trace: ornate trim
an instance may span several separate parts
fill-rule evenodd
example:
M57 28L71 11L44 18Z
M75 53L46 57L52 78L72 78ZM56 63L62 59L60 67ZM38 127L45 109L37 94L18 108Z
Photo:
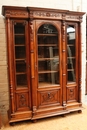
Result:
M51 12L47 12L41 11L43 12L39 11L34 11L33 13L33 17L36 18L36 17L45 18L51 18L58 19L62 19L62 14L58 13Z
M33 21L31 19L30 24L30 41L33 42L33 31L34 33L33 26Z
M6 13L7 18L8 16L13 17L28 17L28 12L22 11L17 11L7 10Z
M80 17L79 16L67 15L66 16L66 20L79 21L80 19Z
M65 21L63 21L63 22L62 25L63 23L62 29L63 34L62 32L63 35L63 43L65 43ZM63 49L62 51L65 52L67 50Z

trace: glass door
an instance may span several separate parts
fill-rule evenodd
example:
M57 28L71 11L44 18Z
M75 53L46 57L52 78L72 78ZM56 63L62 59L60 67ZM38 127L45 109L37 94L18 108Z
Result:
M26 21L20 20L18 20L14 22L13 27L13 31L14 43L13 41L14 45L13 44L14 48L14 74L15 86L14 84L15 101L16 105L15 103L15 109L18 111L22 111L20 110L24 111L29 110L31 107L31 102L30 81L30 75L29 58L29 46L28 41L29 43L28 36L28 22Z
M25 25L22 23L19 22L15 24L14 27L14 34L15 44L14 42L15 50L15 63L16 71L15 69L16 73L15 71L16 75L16 88L20 88L20 87L24 88L27 87L27 79L26 64L26 48L25 37L26 39L25 34Z
M68 25L67 30L67 83L75 82L76 80L76 48L75 50L76 46L76 39L75 30L75 26L73 25Z
M75 22L75 24L71 23L68 23L67 26L67 42L66 46L67 54L66 60L67 58L66 62L67 61L66 65L67 64L66 70L67 74L66 81L67 79L66 91L67 89L67 103L78 102L78 77L79 63L78 59L79 55L79 51L78 50L79 46L78 33L77 34L78 30L78 26Z
M47 87L49 86L58 85L59 83L59 71L60 73L59 68L59 60L60 62L59 55L59 48L58 39L59 41L58 36L58 31L55 26L51 25L53 24L46 23L39 27L37 37L38 35L38 41L37 39L38 45L38 86L41 87L45 87L43 86Z

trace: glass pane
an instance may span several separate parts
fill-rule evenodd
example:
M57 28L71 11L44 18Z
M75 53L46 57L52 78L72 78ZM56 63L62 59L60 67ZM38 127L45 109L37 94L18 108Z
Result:
M58 33L56 28L54 28L56 27L51 24L44 24L39 28L38 33L41 34L39 33L48 34L52 34L50 33L54 34L52 33Z
M26 72L26 65L25 61L16 61L16 72Z
M27 79L26 74L21 74L16 76L17 82L17 86L20 87L27 87Z
M26 53L25 46L15 46L15 58L18 59L22 59L26 57Z
M15 44L17 45L21 45L25 44L25 36L23 35L15 35Z
M59 51L58 36L57 30L53 25L49 24L45 24L41 26L38 31L38 77L39 87L46 86L54 85L58 85L59 83ZM44 32L44 36L43 34Z
M76 48L75 43L76 43L75 32L75 27L73 26L68 26L67 29L67 80L68 84L70 82L75 82L76 80L75 72L76 62L76 53L75 46Z
M14 26L14 32L15 46L15 61L16 71L15 69L16 73L16 87L18 88L23 87L27 87L27 80L26 65L26 53L25 38L25 25L22 23L16 23Z
M25 26L21 23L17 23L16 25L15 23L14 29L14 33L17 34L24 34L25 32Z

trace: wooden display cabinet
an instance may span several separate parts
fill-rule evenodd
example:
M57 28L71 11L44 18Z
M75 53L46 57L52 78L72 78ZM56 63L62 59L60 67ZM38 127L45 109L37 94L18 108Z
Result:
M8 112L9 114L9 121L10 123L19 121L24 120L35 120L41 118L48 117L56 115L65 114L74 111L82 111L81 94L81 25L83 12L76 12L65 10L49 9L41 8L27 7L23 7L3 6L3 14L6 19L6 31L7 39L8 61L9 87L10 103L10 107Z

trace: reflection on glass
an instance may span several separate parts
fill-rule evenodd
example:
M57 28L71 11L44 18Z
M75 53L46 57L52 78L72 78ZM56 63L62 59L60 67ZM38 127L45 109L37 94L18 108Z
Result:
M76 80L75 71L76 57L76 53L75 50L76 52L75 48L75 44L76 40L75 35L75 27L73 26L68 26L67 29L67 80L68 84L70 82L75 82Z
M23 87L27 87L27 82L26 67L26 58L25 60L26 55L25 40L25 25L24 25L21 23L16 23L14 26L14 32L15 46L15 61L16 71L15 69L16 73L16 87L18 88Z
M41 26L38 31L38 77L39 87L52 85L56 85L59 84L59 52L58 39L58 35L57 30L53 25L49 24L45 24Z

